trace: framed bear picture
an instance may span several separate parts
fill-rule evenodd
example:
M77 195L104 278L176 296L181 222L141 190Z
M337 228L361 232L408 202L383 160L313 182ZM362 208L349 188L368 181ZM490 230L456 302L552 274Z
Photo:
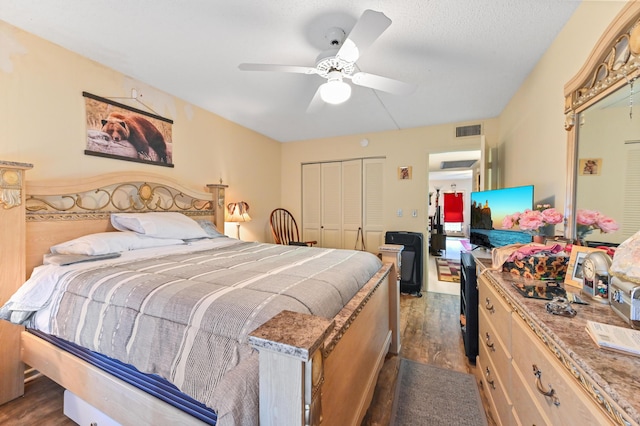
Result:
M90 155L151 164L167 167L174 167L172 152L172 120L88 93L82 92L85 99L87 138L85 155Z

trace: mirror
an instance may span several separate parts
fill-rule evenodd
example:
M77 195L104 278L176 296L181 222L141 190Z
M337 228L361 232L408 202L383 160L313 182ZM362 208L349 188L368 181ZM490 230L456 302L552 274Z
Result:
M575 202L576 210L595 210L615 220L620 227L617 231L609 233L601 233L596 229L585 238L588 243L599 242L620 244L640 229L640 94L640 80L635 84L627 84L579 113L576 119L577 151L575 193Z
M640 78L640 2L629 2L612 22L600 39L578 74L565 85L565 128L568 132L567 196L565 208L565 237L573 240L582 236L578 231L584 227L577 226L577 212L583 210L596 211L614 220L620 228L616 232L602 233L595 229L583 239L591 246L600 243L619 244L640 230Z

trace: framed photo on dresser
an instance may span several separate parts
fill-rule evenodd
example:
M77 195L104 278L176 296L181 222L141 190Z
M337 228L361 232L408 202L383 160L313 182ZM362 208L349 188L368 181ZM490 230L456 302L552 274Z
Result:
M588 253L596 251L602 251L602 250L585 246L581 246L573 245L564 282L567 285L582 288L583 284L583 278L582 267L584 259Z

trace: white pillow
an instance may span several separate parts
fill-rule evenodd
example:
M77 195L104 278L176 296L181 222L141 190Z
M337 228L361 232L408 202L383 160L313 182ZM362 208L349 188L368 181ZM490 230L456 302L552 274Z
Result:
M207 234L209 238L214 238L225 237L227 236L223 234L218 231L214 224L210 220L204 219L196 219L196 221Z
M52 246L50 250L52 254L70 254L93 255L101 255L145 248L170 245L185 244L181 239L161 239L143 236L131 231L123 232L107 232L91 234L72 240Z
M103 255L95 255L73 254L50 254L52 253L43 255L43 264L47 265L48 264L62 266L70 265L74 264L101 260L117 258L121 256L121 253L111 253Z
M115 229L122 231L130 230L143 235L156 238L187 239L208 238L207 233L192 219L179 212L152 212L148 213L115 213L111 215L111 222Z

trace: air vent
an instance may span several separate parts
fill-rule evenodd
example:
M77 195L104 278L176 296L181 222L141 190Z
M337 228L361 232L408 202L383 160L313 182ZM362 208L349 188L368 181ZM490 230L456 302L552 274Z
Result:
M463 126L456 127L456 138L460 137L475 136L481 135L481 131L482 131L480 123L475 125L471 125Z
M441 162L440 167L440 169L444 170L445 169L450 169L469 168L473 166L476 162L478 160L472 159L474 160L467 160L449 161L445 161Z

